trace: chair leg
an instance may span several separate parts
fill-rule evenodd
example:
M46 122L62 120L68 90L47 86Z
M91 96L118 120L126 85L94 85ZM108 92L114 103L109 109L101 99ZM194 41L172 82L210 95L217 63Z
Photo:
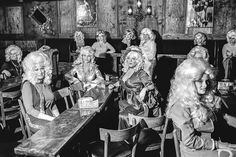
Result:
M19 121L22 132L23 136L23 140L25 140L27 137L26 131L24 126L23 119L22 115L20 113L20 116Z

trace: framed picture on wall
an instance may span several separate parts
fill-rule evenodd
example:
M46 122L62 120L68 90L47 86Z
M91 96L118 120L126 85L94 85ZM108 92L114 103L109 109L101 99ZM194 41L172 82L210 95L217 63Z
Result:
M6 7L6 24L7 34L24 34L24 30L23 17L23 11L22 6L8 6L10 7Z
M79 27L92 27L96 26L97 22L97 0L76 0L76 26Z
M186 32L184 33L188 34L191 32L194 34L200 31L207 34L212 34L213 26L214 5L214 0L187 0L187 7L186 26Z

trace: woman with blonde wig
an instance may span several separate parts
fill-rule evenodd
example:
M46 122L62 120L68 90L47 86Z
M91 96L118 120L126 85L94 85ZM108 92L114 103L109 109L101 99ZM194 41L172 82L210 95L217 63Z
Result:
M139 114L143 114L144 108L146 105L148 108L149 116L158 116L160 113L160 96L151 79L148 74L144 71L144 58L140 48L137 46L132 46L127 49L127 51L128 51L123 64L123 74L120 78L120 81L115 84L115 86L120 86L122 94L121 92L122 97L119 103L120 112L119 115L119 128L122 129L129 127L128 122L128 114L132 114L136 115Z
M49 58L47 55L40 51L36 51L29 53L24 59L22 64L23 66L24 74L23 72L22 91L22 98L24 106L26 110L27 115L27 119L26 119L30 125L31 130L33 133L37 131L41 128L45 126L48 122L52 121L55 117L59 115L59 112L56 105L54 103L54 95L50 87L52 74L52 66Z
M0 70L1 75L0 76L1 78L5 78L21 76L22 74L22 68L21 64L22 56L22 52L21 48L15 45L9 45L5 50L5 61Z
M174 77L171 81L171 86L168 101L167 112L167 116L173 120L174 125L178 128L180 144L181 156L184 157L215 157L219 156L222 157L228 154L235 154L236 145L220 141L219 136L219 131L217 134L217 123L219 123L220 117L224 118L228 123L230 125L229 119L236 119L223 112L224 105L221 98L214 95L210 82L210 80L215 77L211 66L205 60L201 59L192 58L184 60L177 68ZM225 129L224 132L228 132Z
M86 47L82 47L80 53L78 57L73 63L73 67L69 72L65 74L66 79L68 80L70 84L75 84L81 82L83 85L83 87L88 89L92 88L96 86L103 85L104 80L101 74L101 73L97 67L94 60L95 59L94 52L93 48L89 46L84 46Z

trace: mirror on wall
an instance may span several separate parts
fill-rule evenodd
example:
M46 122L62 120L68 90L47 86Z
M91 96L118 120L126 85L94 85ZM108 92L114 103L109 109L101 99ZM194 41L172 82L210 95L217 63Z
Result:
M54 35L54 33L52 29L52 22L51 18L50 18L37 6L35 7L34 8L31 15L30 16L38 25L41 32L42 30L43 34L49 34Z
M47 18L43 13L38 7L36 7L31 16L39 25L42 25L47 22Z

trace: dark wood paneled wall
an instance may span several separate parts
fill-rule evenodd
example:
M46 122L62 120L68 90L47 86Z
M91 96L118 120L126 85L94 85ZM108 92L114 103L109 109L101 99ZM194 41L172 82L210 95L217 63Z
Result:
M148 27L157 31L162 35L169 34L174 35L173 38L177 35L180 39L184 34L187 39L192 37L191 31L186 37L185 32L187 0L142 0L142 6L145 12L147 4L151 4L153 11L153 16L145 16L144 19L139 21L132 16L131 17L127 15L127 9L129 5L133 6L134 14L136 13L136 0L97 0L97 25L93 27L76 27L76 0L60 0L56 1L49 0L51 1L25 1L22 3L15 4L23 7L23 22L24 29L23 38L29 38L33 39L42 38L71 38L75 30L82 30L85 34L86 38L95 38L95 32L99 29L103 29L109 32L112 38L121 38L124 31L127 27L131 27L137 29L138 33L143 27ZM224 38L226 32L236 26L236 0L214 0L214 22L213 35L220 35ZM39 6L47 16L52 19L52 28L56 35L44 34L39 30L37 25L29 16L34 6ZM6 2L4 5L0 3L0 34L9 35L7 23L6 12L9 6ZM167 37L171 39L172 35Z

